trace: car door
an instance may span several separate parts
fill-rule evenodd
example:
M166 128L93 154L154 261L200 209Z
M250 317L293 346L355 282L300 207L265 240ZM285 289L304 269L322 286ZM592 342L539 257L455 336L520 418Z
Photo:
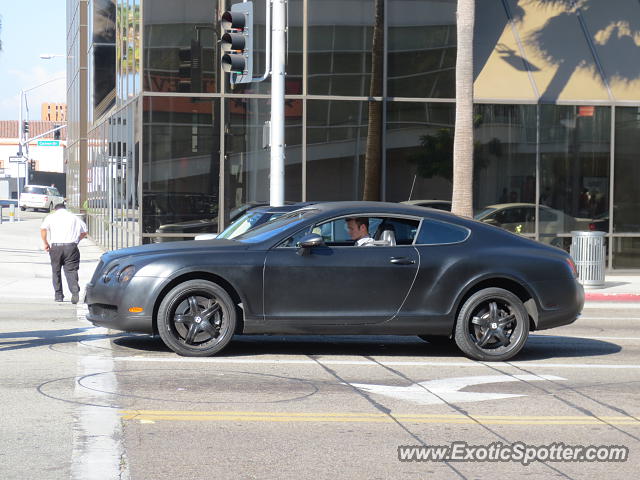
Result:
M344 217L315 227L313 231L322 233L325 238L326 245L309 249L306 255L301 255L297 247L284 244L271 249L266 255L264 271L264 303L265 321L306 322L300 325L333 324L361 324L382 322L394 316L407 296L415 279L419 266L419 257L410 237L406 238L402 244L391 246L381 244L365 247L352 246L353 241L344 241Z

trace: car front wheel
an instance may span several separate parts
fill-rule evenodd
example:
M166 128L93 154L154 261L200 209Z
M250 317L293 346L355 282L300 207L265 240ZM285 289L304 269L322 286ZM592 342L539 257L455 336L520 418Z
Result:
M165 344L176 353L183 356L211 356L222 350L230 341L234 333L236 325L236 312L234 303L225 290L215 283L203 280L190 280L176 286L163 298L158 311L158 328L160 336Z
M516 355L523 347L528 337L529 331L529 317L522 301L515 294L500 288L487 288L473 294L463 305L458 315L455 332L455 340L457 345L465 354L474 359L485 361L505 361Z

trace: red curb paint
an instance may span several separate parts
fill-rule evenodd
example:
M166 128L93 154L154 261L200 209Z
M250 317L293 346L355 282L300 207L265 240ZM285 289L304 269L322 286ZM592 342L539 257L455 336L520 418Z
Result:
M640 302L640 294L626 294L622 293L618 294L612 293L599 293L585 292L585 301L593 301L616 302Z

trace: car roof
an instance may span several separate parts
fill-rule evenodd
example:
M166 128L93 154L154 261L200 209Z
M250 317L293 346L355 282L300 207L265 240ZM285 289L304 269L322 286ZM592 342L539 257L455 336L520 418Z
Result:
M273 206L267 205L257 206L249 209L244 213L267 213L288 212L296 210L314 204L314 202L298 202L291 204L287 204L280 206Z
M323 202L310 205L303 208L316 210L320 213L325 214L329 213L338 216L344 214L361 214L365 215L386 214L407 215L419 217L425 217L447 219L452 219L465 220L449 212L435 209L427 209L423 207L407 204L391 202L361 201L339 201L335 202Z

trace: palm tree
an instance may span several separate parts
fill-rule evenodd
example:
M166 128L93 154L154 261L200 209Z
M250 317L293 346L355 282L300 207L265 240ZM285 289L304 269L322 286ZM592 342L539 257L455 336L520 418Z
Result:
M468 217L473 217L473 40L475 9L475 0L457 0L457 46L456 69L456 104L455 127L453 154L453 177L452 210L456 214Z
M370 99L368 106L368 124L364 172L363 200L380 201L381 173L381 142L382 120L382 102ZM371 77L369 97L378 97L382 95L382 74L384 39L383 35L384 29L384 0L375 0L375 16L373 32Z

